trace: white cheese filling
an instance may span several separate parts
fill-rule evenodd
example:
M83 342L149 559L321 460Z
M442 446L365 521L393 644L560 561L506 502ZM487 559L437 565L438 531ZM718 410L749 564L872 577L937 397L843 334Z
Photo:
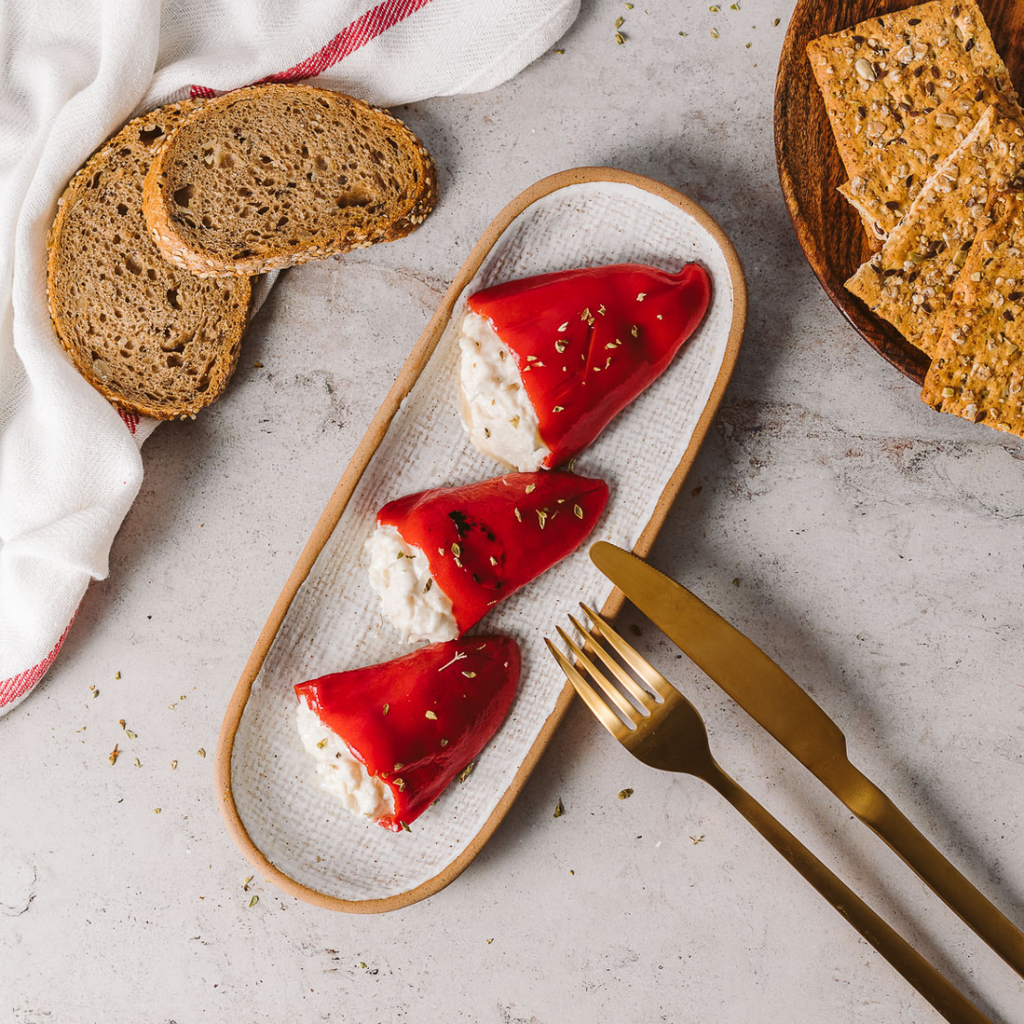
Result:
M539 470L550 451L541 438L538 419L524 387L514 356L502 342L487 319L468 310L462 322L459 338L461 353L459 409L463 425L472 443L479 451L522 472Z
M390 787L379 779L368 774L364 765L355 758L342 738L326 726L302 697L299 701L296 713L296 723L304 748L316 761L315 771L320 787L337 800L352 814L364 816L375 820L394 813L394 796Z
M452 610L451 601L431 576L428 559L420 548L406 543L395 526L377 526L365 546L370 558L369 573L370 583L381 599L383 613L401 634L402 642L411 643L422 641L436 642L454 639L460 634Z

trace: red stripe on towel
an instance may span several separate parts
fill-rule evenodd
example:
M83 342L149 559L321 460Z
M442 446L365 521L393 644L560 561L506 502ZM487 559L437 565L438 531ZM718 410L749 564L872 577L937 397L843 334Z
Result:
M120 417L132 434L136 434L140 419L138 414L123 409L119 407L115 407Z
M52 664L56 657L74 621L74 615L64 632L46 658L35 666L7 679L0 682L0 707L20 698L40 680Z
M336 64L389 29L428 4L431 0L384 0L343 29L315 54L287 70L264 77L260 82L290 82L315 77ZM208 98L216 95L215 91L205 86L192 86L190 92L191 98Z

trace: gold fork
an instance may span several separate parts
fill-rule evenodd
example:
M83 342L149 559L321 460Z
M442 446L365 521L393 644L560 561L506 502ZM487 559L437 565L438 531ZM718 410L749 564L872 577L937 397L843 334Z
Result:
M954 1024L991 1024L990 1020L761 805L720 768L712 756L704 723L696 708L597 614L581 603L581 608L594 626L590 633L573 615L568 617L581 636L587 638L585 652L559 625L556 630L586 676L548 638L544 638L556 660L594 715L635 757L654 768L690 774L706 782L739 811L768 842L946 1019ZM641 686L599 641L610 647L647 687ZM604 672L588 654L588 650L604 665Z

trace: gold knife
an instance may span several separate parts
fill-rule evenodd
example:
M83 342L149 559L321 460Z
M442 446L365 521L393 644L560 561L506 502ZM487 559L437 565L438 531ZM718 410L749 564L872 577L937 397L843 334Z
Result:
M756 645L686 589L631 553L606 542L598 542L589 549L592 561L630 601L657 625L683 652L884 841L922 878L942 900L1020 975L1024 977L1024 934L933 846L884 793L849 761L844 734L815 701Z

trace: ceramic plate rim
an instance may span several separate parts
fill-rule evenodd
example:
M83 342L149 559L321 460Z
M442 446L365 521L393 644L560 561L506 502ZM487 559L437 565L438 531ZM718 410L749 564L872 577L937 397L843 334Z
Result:
M747 296L744 272L735 248L717 222L696 203L674 188L642 175L607 167L582 167L563 171L541 179L518 195L495 217L462 265L403 366L382 405L374 417L304 547L257 640L233 692L221 726L215 760L215 781L218 804L228 832L245 857L265 878L290 895L320 907L352 913L378 913L397 909L427 898L451 883L472 861L505 816L544 751L571 702L574 691L568 682L509 784L478 833L455 858L433 877L401 893L363 900L346 900L305 886L274 865L252 840L242 821L233 797L231 764L234 740L254 683L293 600L345 510L347 504L404 399L422 373L441 338L456 301L507 227L534 202L558 190L586 183L620 183L630 185L669 201L695 220L713 238L728 265L733 293L732 315L724 354L714 383L683 456L663 490L652 515L644 527L633 550L642 557L648 553L697 454L735 366L746 320ZM625 599L615 588L601 610L606 617L614 618Z

